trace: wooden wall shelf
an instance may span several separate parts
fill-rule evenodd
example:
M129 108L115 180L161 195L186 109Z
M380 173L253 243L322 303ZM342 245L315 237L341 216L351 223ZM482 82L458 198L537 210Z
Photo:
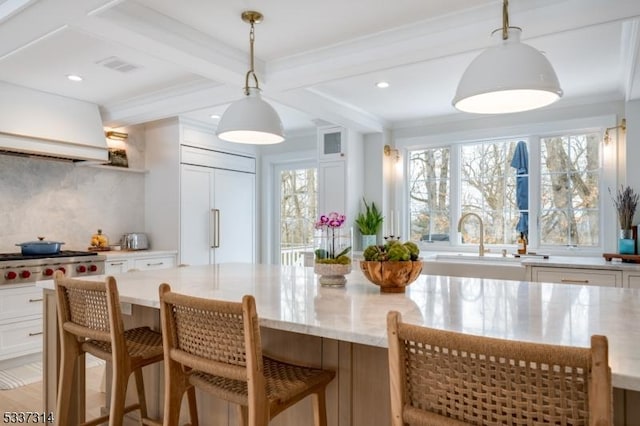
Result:
M75 164L81 167L88 167L101 169L106 170L123 172L134 173L142 173L140 174L148 173L148 169L140 169L124 167L112 166L104 164L89 164L77 163Z
M622 254L608 253L604 253L603 256L604 257L606 261L610 261L613 259L621 259L623 263L624 262L629 263L640 263L640 255Z

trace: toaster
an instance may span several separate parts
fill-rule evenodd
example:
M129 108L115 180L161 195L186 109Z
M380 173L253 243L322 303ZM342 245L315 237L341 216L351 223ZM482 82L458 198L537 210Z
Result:
M149 241L147 235L144 233L127 233L123 235L121 242L122 249L127 250L145 250L149 248Z

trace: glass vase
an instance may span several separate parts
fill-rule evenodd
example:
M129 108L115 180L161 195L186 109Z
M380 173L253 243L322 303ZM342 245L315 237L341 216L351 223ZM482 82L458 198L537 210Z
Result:
M619 232L619 239L618 243L619 249L619 254L635 254L636 248L636 242L633 237L633 233L631 229L620 229Z
M317 230L314 237L314 271L319 277L319 283L324 286L337 287L341 287L346 284L346 280L345 276L351 272L351 264L352 232L351 228L325 228Z

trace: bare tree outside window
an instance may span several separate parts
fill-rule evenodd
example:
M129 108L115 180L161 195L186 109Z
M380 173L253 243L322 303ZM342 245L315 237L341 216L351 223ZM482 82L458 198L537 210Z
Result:
M413 151L409 153L410 201L410 240L428 242L449 241L450 217L450 147Z
M507 140L505 141L489 141L460 145L460 159L461 164L460 183L461 214L472 212L476 213L483 218L484 226L484 244L514 244L518 235L516 228L520 215L516 200L516 171L510 166L515 150L517 140ZM479 244L479 223L470 221L465 227L463 234L463 244Z
M564 136L556 136L541 139L541 191L540 222L540 245L594 247L599 245L600 225L600 196L599 192L601 173L600 136L595 133Z
M303 252L312 251L313 247L314 224L317 216L317 173L316 168L306 168L302 169L293 169L285 170L280 173L280 241L281 265L303 265Z

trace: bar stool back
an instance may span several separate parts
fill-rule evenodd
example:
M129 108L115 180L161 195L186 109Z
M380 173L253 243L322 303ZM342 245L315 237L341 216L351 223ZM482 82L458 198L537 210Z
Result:
M612 391L611 374L608 362L608 346L606 336L593 335L591 339L591 349L505 340L432 329L403 323L399 313L392 311L387 316L389 355L392 425L461 425L465 424L484 425L506 424L515 425L547 424L568 425L612 425Z
M122 426L124 414L136 410L140 411L141 424L162 424L148 417L142 371L143 367L163 360L162 335L146 326L124 330L116 281L113 277L107 277L104 282L99 282L65 278L61 271L57 271L54 276L57 301L58 325L61 343L61 358L57 399L57 424L67 426L69 422L70 397L66 394L71 387L77 361L84 358L85 352L112 363L112 378L109 414L86 422L83 409L80 413L80 424L85 426L101 424L108 420L110 426ZM138 403L125 406L126 390L131 373L135 375ZM193 390L189 393L191 420L194 426L199 423L195 412L195 394ZM80 397L84 402L85 394L84 383L80 383Z
M335 376L335 372L289 364L263 356L255 302L253 296L245 295L240 303L198 298L170 292L169 284L161 284L160 289L161 315L165 352L165 414L165 426L175 425L179 414L179 403L185 388L190 384L214 396L238 405L241 422L253 426L265 426L277 414L309 395L313 395L315 426L326 426L325 390L327 386Z

